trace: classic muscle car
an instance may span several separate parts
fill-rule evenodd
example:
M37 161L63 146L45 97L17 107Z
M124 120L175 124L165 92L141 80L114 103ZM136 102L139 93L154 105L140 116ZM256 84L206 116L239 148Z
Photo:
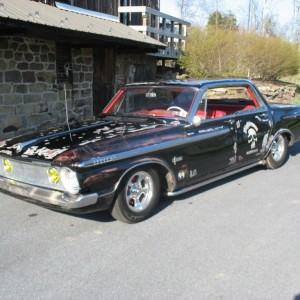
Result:
M0 189L19 196L19 198L41 204L53 209L77 213L108 210L114 218L129 223L139 222L149 217L155 210L161 195L175 196L257 165L264 165L271 169L279 168L286 160L288 147L300 139L300 107L292 105L272 105L268 104L255 85L251 81L235 79L235 80L210 80L184 82L178 81L130 84L121 89L113 98L100 115L93 120L80 123L72 123L62 127L5 140L0 142Z

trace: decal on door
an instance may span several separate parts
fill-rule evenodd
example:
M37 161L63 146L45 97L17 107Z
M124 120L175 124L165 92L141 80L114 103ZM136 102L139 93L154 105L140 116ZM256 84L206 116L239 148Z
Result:
M231 157L229 160L229 165L232 165L236 163L237 159L237 144L235 141L233 148L234 153L234 157Z
M185 179L185 173L183 170L179 172L178 175L178 180L182 180Z
M175 167L177 163L181 161L183 161L183 157L182 156L178 156L178 158L177 156L173 157L172 162L174 165Z
M190 170L190 178L192 178L196 176L197 176L197 171L195 168L194 170Z
M250 147L252 149L245 154L249 155L255 153L259 150L257 149L256 148L256 144L258 140L257 139L257 134L258 128L254 123L249 121L249 122L246 123L243 128L243 132L248 136L248 144L250 144Z

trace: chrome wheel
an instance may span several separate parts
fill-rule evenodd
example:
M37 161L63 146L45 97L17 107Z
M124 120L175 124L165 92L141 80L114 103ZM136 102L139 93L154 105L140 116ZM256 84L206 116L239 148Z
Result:
M116 194L116 199L111 211L112 216L116 219L128 223L136 223L144 220L152 215L158 203L160 195L160 178L158 173L155 169L145 166L137 169L128 174L122 181Z
M144 210L150 203L153 196L153 181L147 172L141 171L133 174L129 179L127 183L126 190L126 203L131 211L138 212Z
M285 140L283 136L282 135L278 135L274 140L271 147L271 154L274 160L276 161L280 161L285 154L286 150Z
M287 141L287 137L281 134L279 134L272 142L268 157L266 159L266 164L269 169L275 169L279 167L284 164L285 160L286 160L288 143Z

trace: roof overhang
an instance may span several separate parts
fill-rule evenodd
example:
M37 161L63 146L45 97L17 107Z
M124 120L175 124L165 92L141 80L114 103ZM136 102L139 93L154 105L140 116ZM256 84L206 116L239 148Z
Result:
M64 10L38 2L27 0L1 0L0 7L0 36L15 35L21 35L51 39L57 42L69 43L76 47L89 47L102 46L116 48L120 48L131 51L150 52L155 52L159 49L164 49L166 46L158 41L139 32L121 23L101 18Z

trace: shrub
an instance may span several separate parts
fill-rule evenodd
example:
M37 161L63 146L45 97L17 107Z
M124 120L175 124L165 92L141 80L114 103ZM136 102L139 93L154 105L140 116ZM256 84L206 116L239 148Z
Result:
M296 46L284 40L274 37L261 37L254 33L247 33L210 27L203 29L196 27L191 27L188 31L185 54L180 58L179 63L192 77L248 77L265 80L277 79L283 76L297 74L300 65L299 54Z

